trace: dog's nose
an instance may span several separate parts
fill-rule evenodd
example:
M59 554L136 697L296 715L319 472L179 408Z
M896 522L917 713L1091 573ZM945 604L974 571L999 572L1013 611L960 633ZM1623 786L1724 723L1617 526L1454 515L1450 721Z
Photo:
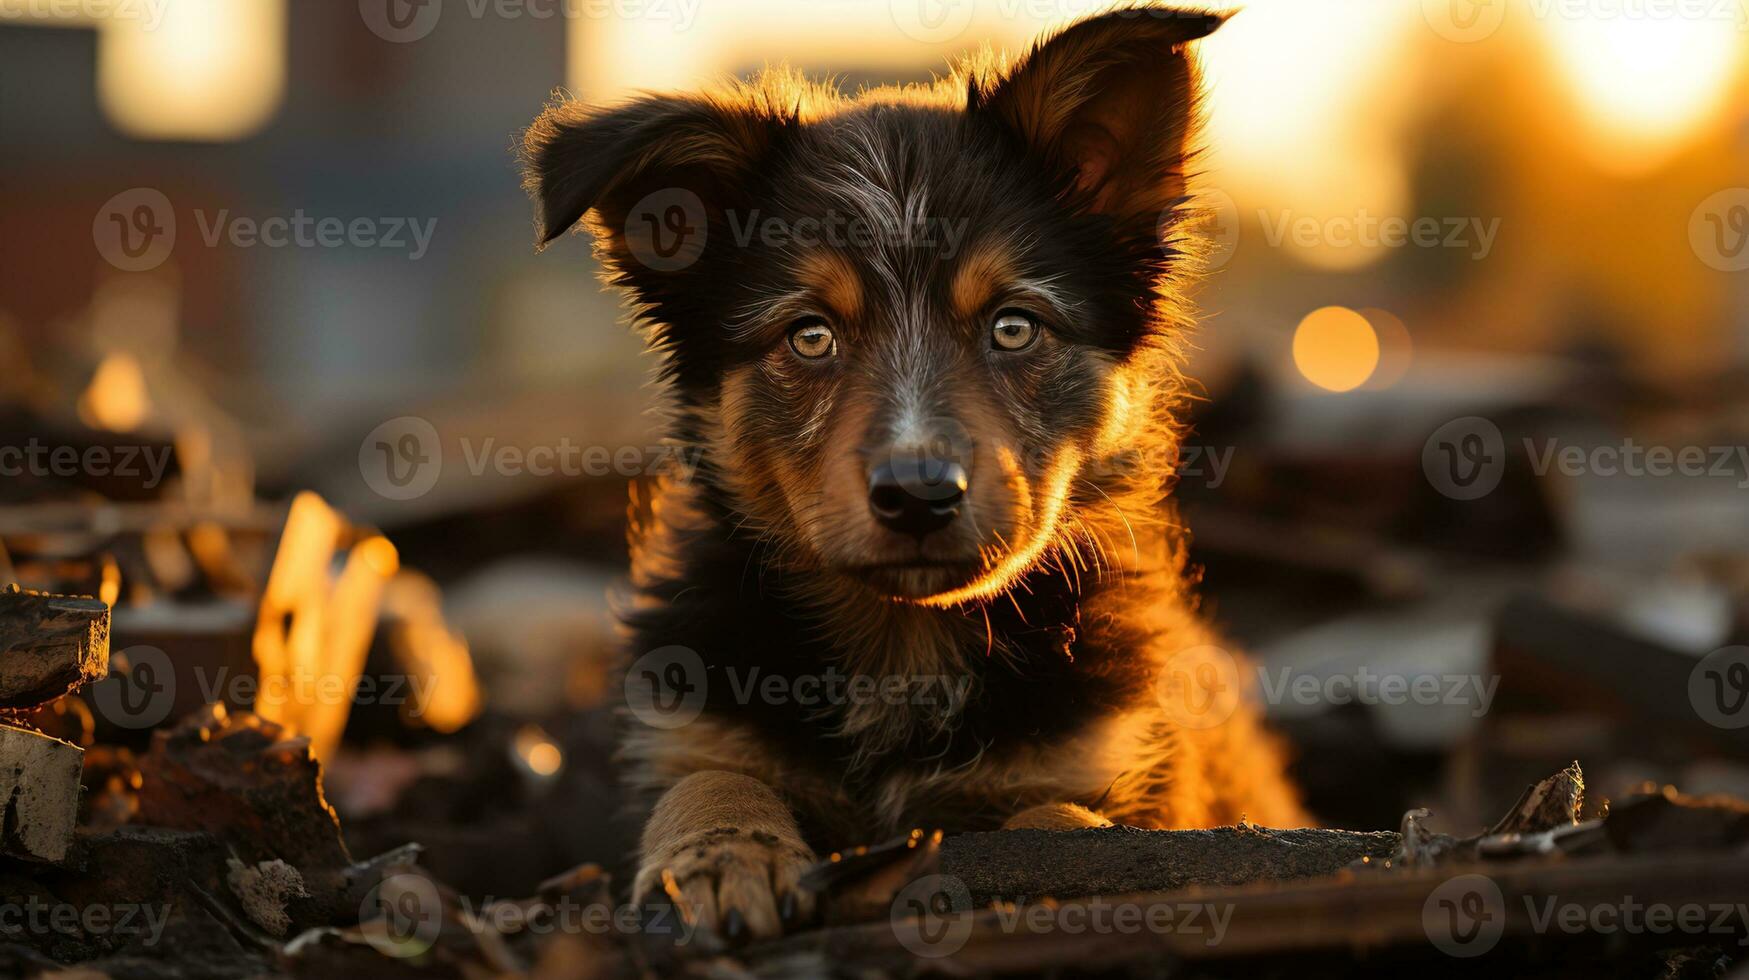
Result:
M935 458L923 457L888 461L876 466L870 474L869 501L871 512L882 525L896 532L921 537L946 526L958 516L968 485L967 473L959 463Z

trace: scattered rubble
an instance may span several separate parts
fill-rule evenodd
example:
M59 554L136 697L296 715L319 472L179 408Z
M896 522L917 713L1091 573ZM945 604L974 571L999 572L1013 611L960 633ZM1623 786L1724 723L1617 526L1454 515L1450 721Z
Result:
M110 617L108 605L94 599L25 592L14 585L0 592L0 708L33 708L107 675Z
M13 585L0 592L0 707L13 710L15 724L0 724L0 853L29 861L62 861L71 845L79 814L83 747L32 727L30 716L40 715L42 706L108 674L110 613L106 604L92 599L26 592ZM86 735L81 721L48 714L42 718L65 734Z
M78 815L83 751L77 746L43 734L8 726L0 726L0 807L3 811L4 831L0 836L0 850L9 856L52 862L64 858L71 843Z

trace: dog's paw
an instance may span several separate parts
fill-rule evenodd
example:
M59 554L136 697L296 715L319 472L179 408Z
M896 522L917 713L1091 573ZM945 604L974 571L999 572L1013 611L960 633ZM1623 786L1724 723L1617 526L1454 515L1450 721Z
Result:
M646 856L634 882L633 901L638 907L670 901L681 913L687 926L712 933L732 943L779 936L787 926L809 921L814 911L814 896L797 886L801 873L818 860L807 845L759 830L746 831L735 827L719 827L691 836L659 854Z

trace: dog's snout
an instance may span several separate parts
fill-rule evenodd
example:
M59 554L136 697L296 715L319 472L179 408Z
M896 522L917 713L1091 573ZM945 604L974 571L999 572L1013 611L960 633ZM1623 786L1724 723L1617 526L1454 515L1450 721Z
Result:
M958 516L968 487L968 475L960 463L937 458L893 458L874 467L869 477L869 505L872 513L882 525L896 532L921 537L945 527Z

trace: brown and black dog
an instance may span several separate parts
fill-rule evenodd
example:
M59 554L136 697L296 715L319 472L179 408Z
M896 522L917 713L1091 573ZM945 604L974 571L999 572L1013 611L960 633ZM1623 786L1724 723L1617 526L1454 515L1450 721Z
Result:
M1169 491L1177 456L1186 284L1197 257L1186 185L1199 81L1185 47L1219 26L1219 14L1144 6L1088 18L1045 40L1012 64L974 57L937 84L845 95L778 70L704 94L644 97L616 106L552 105L525 134L525 167L546 243L587 217L611 281L628 290L661 358L670 396L670 437L701 463L690 479L660 478L634 500L632 656L663 650L670 669L642 674L694 703L686 724L636 724L623 745L631 785L649 808L634 899L665 891L710 927L768 937L809 904L794 884L821 849L880 840L917 825L955 830L1124 824L1185 829L1248 820L1277 827L1302 823L1297 797L1234 665L1199 618Z

